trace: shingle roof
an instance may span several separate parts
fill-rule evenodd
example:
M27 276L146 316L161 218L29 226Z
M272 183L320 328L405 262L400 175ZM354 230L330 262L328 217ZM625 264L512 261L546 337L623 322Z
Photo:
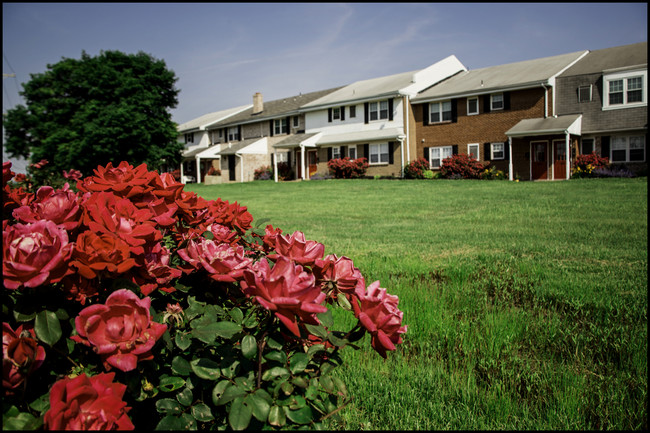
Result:
M218 153L221 155L234 155L250 145L262 139L258 137L256 138L246 139L239 142L233 142L230 146L226 145L222 146L222 150Z
M639 43L591 51L581 60L561 74L560 77L564 77L587 74L598 73L614 68L629 67L643 65L647 65L647 41Z
M176 129L181 133L187 131L199 129L204 129L214 123L225 119L249 107L252 107L252 103L247 105L245 105L216 112L209 113L179 125Z
M519 87L524 87L528 85L537 85L541 82L545 82L562 71L588 51L580 51L561 55L530 60L502 65L461 72L419 93L416 97L412 98L413 103L456 95L488 93L495 90Z
M516 136L539 135L553 134L560 133L567 130L571 133L580 135L581 131L581 114L542 118L523 119L505 133L508 136Z
M298 108L305 104L339 89L340 87L330 89L307 93L275 100L263 102L263 111L257 114L253 114L253 107L248 108L240 113L212 125L214 127L224 127L238 124L254 122L276 118L297 113Z

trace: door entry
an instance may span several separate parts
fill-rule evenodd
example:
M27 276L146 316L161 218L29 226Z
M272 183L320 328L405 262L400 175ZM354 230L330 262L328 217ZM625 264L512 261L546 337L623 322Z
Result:
M313 176L317 171L317 167L318 159L317 150L310 150L309 152L308 150L308 155L309 177Z
M564 140L557 140L553 142L554 158L553 168L554 179L566 179L566 166L567 162L566 153L566 144Z
M548 142L545 141L541 142L531 142L531 176L532 180L544 180L548 179Z
M235 181L236 179L236 156L234 155L230 155L228 156L228 160L229 180L231 181Z

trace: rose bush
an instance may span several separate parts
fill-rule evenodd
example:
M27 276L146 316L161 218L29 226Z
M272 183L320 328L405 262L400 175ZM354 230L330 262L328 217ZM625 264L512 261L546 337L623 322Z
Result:
M324 257L324 244L306 239L302 232L285 233L279 228L254 221L246 207L219 199L208 201L188 191L169 173L160 174L125 163L98 168L84 179L71 169L67 178L77 180L76 185L34 187L22 179L16 179L9 163L3 164L3 378L4 397L3 426L10 429L128 429L156 427L160 429L251 429L322 428L325 418L336 418L338 410L350 400L344 383L331 373L343 362L339 352L346 347L355 348L367 333L372 347L383 358L399 344L406 330L396 296L388 294L377 281L367 286L361 272L349 258L332 254ZM352 327L343 329L334 321L333 308L340 308L356 318Z

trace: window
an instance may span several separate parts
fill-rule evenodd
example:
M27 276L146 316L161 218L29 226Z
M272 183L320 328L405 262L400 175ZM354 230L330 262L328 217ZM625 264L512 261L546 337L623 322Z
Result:
M504 159L505 157L505 152L504 143L491 143L491 159L494 160Z
M582 145L581 154L591 154L594 150L594 140L595 139L592 138L588 139L582 139Z
M585 86L579 86L578 89L578 101L581 102L590 102L592 99L592 87L591 85L587 85Z
M452 112L451 101L443 101L445 102L429 103L430 111L430 123L437 123L444 122L452 120Z
M500 110L504 108L504 104L503 93L498 93L500 94L496 94L490 95L491 103L491 110Z
M232 141L239 140L239 138L238 127L234 126L236 127L232 127L228 128L228 141Z
M334 108L333 107L332 114L332 118L335 119L340 119L341 117L340 108L338 107Z
M453 151L452 146L446 146L444 147L431 147L429 150L430 161L430 165L432 169L439 169L442 165L442 161L446 158L452 157Z
M478 101L478 97L473 97L475 98L468 98L467 101L467 114L470 115L474 115L479 114Z
M471 143L473 144L468 144L468 155L473 158L477 160L480 160L479 149L479 144L477 143Z
M332 148L332 159L337 159L341 158L340 147L337 146Z
M288 162L288 152L281 152L276 154L277 156L277 163Z
M189 133L185 134L185 143L193 143L194 141L194 133Z
M603 100L603 109L609 109L624 108L628 106L635 106L647 104L647 71L638 71L636 72L629 72L613 74L604 77L604 88L605 94Z
M357 150L356 146L350 146L348 149L349 156L351 160L357 159L357 154L356 150Z
M356 118L356 105L355 107L354 105L349 107L349 117L352 118Z
M288 132L287 119L285 118L281 118L283 119L278 119L274 120L274 134L281 134L286 133Z
M641 162L645 161L645 136L613 136L611 139L611 154L610 158L611 162Z
M293 119L293 127L295 128L299 127L299 116L294 116Z
M370 144L369 147L370 158L369 163L372 164L378 164L389 163L389 148L388 143L382 143L378 144Z
M381 119L388 119L388 101L382 101L378 102L373 102L369 103L369 120L371 121Z

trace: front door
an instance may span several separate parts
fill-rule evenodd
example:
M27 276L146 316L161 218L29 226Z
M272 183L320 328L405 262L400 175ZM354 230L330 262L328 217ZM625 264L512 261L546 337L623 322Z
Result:
M538 141L536 142L531 142L531 154L532 158L531 163L531 176L532 180L546 180L548 177L548 142L544 141Z
M296 165L296 170L295 170L297 174L296 179L301 179L302 177L302 165L301 152L299 147L295 152L295 156L294 160Z
M553 142L554 158L554 179L566 179L566 142L563 140L557 140Z
M309 174L309 178L317 172L317 167L318 159L317 155L318 151L316 150L311 150L309 151L308 152L308 157L309 171L308 169Z
M229 180L231 181L235 181L236 179L236 156L234 155L230 155L228 156L228 160Z

